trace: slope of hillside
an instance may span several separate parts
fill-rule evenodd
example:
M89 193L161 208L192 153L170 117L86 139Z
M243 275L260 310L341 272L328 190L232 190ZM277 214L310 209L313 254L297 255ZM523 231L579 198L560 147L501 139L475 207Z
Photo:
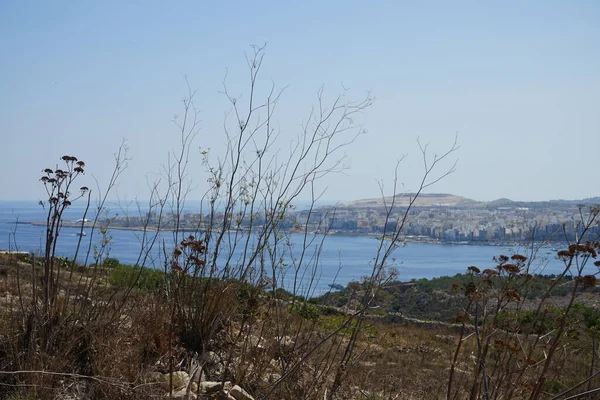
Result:
M450 194L440 193L429 193L425 194L421 193L414 205L418 207L430 207L434 206L447 207L484 207L485 203L463 197ZM393 199L393 196L382 198L375 198L358 200L342 204L343 207L360 208L384 207L384 204L390 205ZM411 200L415 195L414 193L395 194L395 201L397 206L407 206Z
M528 201L517 201L506 198L503 198L490 201L479 201L456 195L444 193L421 193L413 206L418 207L444 207L473 209L507 207L549 208L569 209L576 208L580 205L600 204L600 197L596 197L579 200L566 200ZM390 196L383 198L375 198L361 199L344 203L340 207L359 209L364 208L382 208L385 204L390 205L394 197ZM401 193L395 195L395 205L400 207L407 206L411 200L415 195L415 193Z

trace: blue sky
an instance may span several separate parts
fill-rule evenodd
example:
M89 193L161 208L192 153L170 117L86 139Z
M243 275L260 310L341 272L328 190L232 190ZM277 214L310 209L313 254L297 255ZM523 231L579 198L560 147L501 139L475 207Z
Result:
M0 168L5 172L0 199L41 199L40 171L68 153L83 159L101 184L107 180L113 153L126 137L132 158L118 188L120 198L146 197L146 176L159 172L177 138L172 116L181 113L181 100L186 94L185 74L197 94L202 123L196 146L209 147L216 157L223 148L223 117L228 105L220 93L226 70L228 87L235 93L248 93L244 55L252 44L268 43L261 83L287 86L275 117L282 133L280 147L285 148L315 103L317 90L323 85L329 99L348 87L350 98L361 99L369 90L377 100L359 119L368 132L344 150L350 167L344 174L323 178L320 188L327 187L326 200L348 200L378 196L380 179L390 184L396 159L408 154L400 169L400 180L408 190L415 190L422 168L416 138L431 144L432 151L443 151L459 133L458 170L430 190L485 200L507 197L515 200L574 199L600 195L597 183L600 111L600 3L593 1L561 2L384 2L321 1L289 2L149 2L79 2L45 1L36 2L0 1ZM199 197L206 180L195 149L191 166Z

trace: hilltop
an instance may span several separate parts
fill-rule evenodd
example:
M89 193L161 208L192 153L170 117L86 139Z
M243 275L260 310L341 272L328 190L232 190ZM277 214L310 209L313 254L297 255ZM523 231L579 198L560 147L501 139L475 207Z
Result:
M499 207L545 208L575 208L581 205L587 205L600 204L600 197L594 197L583 199L570 200L558 199L542 201L517 201L506 198L502 198L490 201L480 201L448 193L420 193L412 207L442 207L462 209L495 209ZM369 208L382 208L386 205L390 205L395 197L395 205L398 207L406 207L416 195L415 193L399 193L392 196L362 199L342 203L339 207L346 208L362 209Z
M435 206L446 207L473 207L482 205L486 203L451 194L439 193L427 193L429 194L420 193L414 205L414 206L431 207ZM390 205L394 199L397 206L407 206L411 200L415 197L416 193L404 193L382 198L375 198L356 200L342 204L342 207L357 208L374 208L383 207L385 204Z

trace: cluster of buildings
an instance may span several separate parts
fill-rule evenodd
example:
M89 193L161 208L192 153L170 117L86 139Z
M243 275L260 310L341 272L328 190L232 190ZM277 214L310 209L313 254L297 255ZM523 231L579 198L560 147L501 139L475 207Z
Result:
M291 230L353 235L390 235L403 223L401 236L412 240L444 242L481 243L503 243L527 240L573 240L582 230L580 208L584 216L588 208L573 201L558 201L527 203L509 201L479 202L450 195L431 195L433 199L446 196L443 204L427 200L427 194L424 201L413 205L407 212L406 203L400 204L392 212L388 212L382 203L361 201L332 207L320 207L307 210L286 210L285 216L277 219L279 228ZM150 213L137 217L121 217L111 222L113 226L134 229L144 226L151 228L157 226L160 218L161 229L175 229L177 219L171 212L160 215ZM268 222L268 216L257 213L251 219L249 214L233 214L227 217L230 229L242 229L257 228ZM179 229L187 230L204 229L209 220L208 216L197 213L183 213L179 221ZM219 224L224 220L224 214L217 211L212 222ZM600 228L597 224L590 230L591 234L600 233Z
M472 206L441 206L437 205L413 206L407 214L405 208L400 207L389 215L383 207L361 207L343 206L327 212L323 211L313 212L309 219L309 227L316 229L326 226L332 233L347 234L372 234L379 235L392 233L404 221L402 236L415 240L445 242L452 242L495 243L529 240L573 240L577 234L581 234L583 227L578 205L569 203L532 203L528 208L520 205L506 206L488 205L474 201ZM600 232L600 228L597 224L588 232L592 234ZM300 213L296 220L305 221L307 216Z

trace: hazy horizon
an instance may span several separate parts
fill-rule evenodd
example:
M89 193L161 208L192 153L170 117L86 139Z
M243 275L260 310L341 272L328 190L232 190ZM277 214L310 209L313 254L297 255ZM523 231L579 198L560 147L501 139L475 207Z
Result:
M268 43L259 83L263 95L273 81L279 89L286 88L273 118L281 137L277 149L285 150L316 103L316 92L323 86L326 102L347 89L347 99L360 100L370 91L376 102L355 119L368 131L343 151L348 167L343 173L324 177L317 188L327 202L380 197L379 181L390 196L396 160L405 154L398 180L409 193L417 189L422 167L417 138L430 145L432 154L446 151L457 133L460 148L444 169L458 159L457 171L429 189L433 193L450 193L482 202L506 197L514 201L578 200L600 196L594 180L598 167L595 158L600 128L600 36L600 3L592 1L553 3L511 1L496 5L473 2L382 3L340 2L289 4L280 2L209 4L186 1L169 4L153 0L135 5L112 1L91 4L44 1L32 5L11 0L0 3L0 48L4 60L0 68L0 167L4 173L0 200L43 199L44 189L39 180L43 168L55 166L64 154L76 156L86 162L86 175L77 181L95 189L94 175L103 188L110 177L113 155L125 137L131 158L114 195L124 199L148 198L147 176L155 177L167 161L168 151L177 145L177 130L171 119L182 114L181 99L188 94L184 74L195 91L201 122L189 165L197 190L189 195L198 199L207 187L199 148L210 148L213 161L222 156L224 148L223 118L229 107L222 93L224 78L233 95L244 100L248 93L248 71L244 54L252 51L250 45Z
M526 200L506 198L485 199L485 200L470 198L459 194L449 193L425 192L420 195L447 195L460 197L478 202L490 202L507 199L514 202L537 202L560 201L576 201L600 198L600 196L594 196L582 198L562 198L542 199ZM332 205L336 203L343 203L364 200L377 199L382 197L360 197L362 198L348 199L329 199L325 198L317 200L317 204L328 205ZM33 202L37 203L41 200L47 200L42 197L31 199L10 199L0 198L0 202ZM140 204L144 206L146 199L141 198L139 199L124 199L120 201L134 205L136 200L139 200ZM291 203L309 204L310 200L304 199L297 199ZM120 200L114 199L107 199L107 204L118 205ZM186 203L200 203L201 199L185 199ZM76 205L85 205L85 200L79 200L73 204ZM92 208L96 201L94 198L92 201Z

